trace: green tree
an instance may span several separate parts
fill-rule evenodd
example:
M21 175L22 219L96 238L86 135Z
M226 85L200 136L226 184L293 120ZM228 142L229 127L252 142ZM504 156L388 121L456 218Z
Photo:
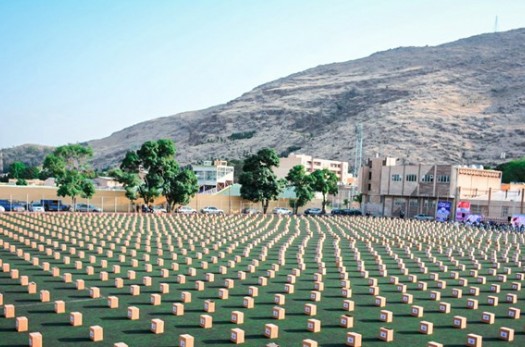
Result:
M520 159L511 161L497 166L496 170L502 171L502 183L521 182L525 182L525 157Z
M245 160L243 167L243 172L238 180L241 185L241 194L242 198L255 202L261 202L263 213L267 212L269 201L277 199L283 188L282 182L278 180L272 168L279 166L279 158L274 149L263 148L256 153Z
M293 187L295 192L296 198L294 201L294 205L292 205L295 215L299 207L305 206L308 202L312 200L314 196L314 192L312 188L312 177L306 173L306 168L302 165L296 165L289 171L286 177L287 182L289 187Z
M320 170L316 170L310 175L313 181L312 186L313 190L321 193L323 197L322 206L322 213L326 213L327 195L334 195L338 193L338 178L334 173L327 169L322 169Z
M145 204L152 203L156 197L160 196L167 180L174 172L178 172L178 165L174 158L176 150L173 141L168 139L161 139L157 141L147 141L136 151L128 151L119 168L110 172L114 178L123 184L126 190L126 196L133 201L139 197L143 199Z
M19 186L26 186L28 185L26 180L23 178L18 178L16 182L16 185Z
M16 179L23 178L24 176L24 172L26 171L27 167L23 162L18 161L13 163L12 163L9 168L9 172L8 173L10 178Z
M58 188L57 195L64 197L68 196L72 198L73 208L76 204L76 199L78 195L84 198L89 198L93 196L95 192L95 188L91 180L93 172L89 163L89 161L93 155L92 149L78 144L72 144L58 147L44 159L44 170L48 172L55 178Z
M168 212L174 209L176 204L184 205L189 203L190 199L197 193L199 189L198 180L194 172L189 169L178 170L178 169L169 173L163 187L163 193L166 198L168 205Z

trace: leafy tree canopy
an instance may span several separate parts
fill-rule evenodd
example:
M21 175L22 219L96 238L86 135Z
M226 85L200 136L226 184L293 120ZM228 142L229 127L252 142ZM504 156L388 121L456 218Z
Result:
M521 182L525 182L525 157L520 159L511 161L497 166L496 170L502 171L502 183Z
M322 169L320 170L315 170L311 175L313 181L312 186L313 190L321 193L323 197L322 206L322 212L326 213L327 195L334 195L338 193L338 179L336 174L327 169Z
M294 204L290 207L294 207L294 213L296 214L299 207L305 206L308 202L312 200L314 196L314 192L312 188L313 180L311 176L307 174L305 167L302 165L296 165L291 169L286 177L287 182L289 187L293 187L297 198L293 200Z
M194 172L189 169L184 169L182 170L175 170L170 173L164 183L163 192L168 203L168 209L169 211L173 210L176 204L184 205L189 203L190 199L199 191L198 180Z
M256 153L245 160L243 167L243 172L239 179L241 185L241 196L245 199L255 202L261 202L263 213L267 212L269 201L277 199L283 188L282 182L278 180L272 169L274 167L278 167L279 163L279 158L274 149L263 148Z

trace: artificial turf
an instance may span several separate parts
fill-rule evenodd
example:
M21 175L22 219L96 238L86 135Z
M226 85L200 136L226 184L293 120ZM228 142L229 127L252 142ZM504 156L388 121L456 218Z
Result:
M37 294L32 294L6 271L0 271L0 292L3 296L3 304L15 304L17 317L26 316L29 320L28 332L16 332L14 319L0 318L1 346L27 346L29 332L39 331L44 335L44 346L102 345L111 347L116 342L124 342L130 346L179 346L179 334L189 334L195 337L195 346L231 346L230 333L233 328L244 329L247 346L264 346L272 341L281 346L301 346L304 339L316 340L320 346L345 346L347 331L362 334L364 346L380 346L386 343L378 338L381 326L394 329L394 346L426 346L430 340L449 346L464 346L469 333L482 335L484 346L503 346L510 343L499 339L499 329L506 326L515 330L514 346L525 345L522 319L508 317L509 307L524 309L522 291L512 287L514 283L523 283L521 260L524 238L521 234L500 234L446 224L361 217L318 218L266 216L165 216L134 214L0 214L0 259L4 270L6 264L37 285ZM285 320L276 320L272 315L276 294L284 294ZM191 292L192 301L184 304L184 316L175 316L172 312L172 303L181 303L181 292ZM105 340L93 343L89 337L89 326L103 326ZM156 307L149 302L151 294L160 293L160 283L169 284L169 293L162 294L162 303ZM386 307L377 307L376 296L370 294L370 279L377 279L378 295L386 299ZM165 326L165 333L155 335L149 330L153 318L163 319ZM242 306L250 287L258 287L258 296L254 297L254 309ZM413 304L404 304L399 286L393 283L393 275L406 287L406 293L413 295ZM265 323L279 326L279 338L269 339L264 336ZM352 293L350 298L342 297L341 273L347 274ZM82 312L83 326L73 328L68 321L70 312ZM318 302L312 301L316 273L324 286ZM228 278L234 280L228 299L222 300L218 294ZM455 315L467 317L467 328L453 329L452 322ZM355 317L353 328L340 327L340 317L345 314ZM420 321L433 322L433 335L419 333ZM207 330L199 326L203 313L213 316L213 326ZM307 331L308 319L321 320L321 332ZM140 319L127 319L127 310L131 305L140 308ZM54 312L54 300L65 300L66 312L60 315ZM244 312L244 324L231 323L231 311ZM387 323L379 319L381 310L393 311L393 322ZM495 324L485 324L481 319L483 312L495 313ZM315 317L304 314L305 304L314 304L318 308ZM205 300L214 300L217 309L212 314L204 311ZM41 289L51 292L51 301L43 304L38 296ZM119 307L111 310L106 303L109 296L119 297ZM424 307L423 317L412 317L412 305ZM353 300L356 309L348 313L343 307L343 300ZM451 313L441 313L438 308L441 302L451 303ZM90 298L90 287L100 287L101 298ZM467 299L478 299L478 309L467 309ZM130 285L140 285L140 295L130 295ZM496 307L488 304L488 296L498 296L499 303ZM75 281L85 280L85 290L76 290ZM294 282L294 293L285 293L285 284ZM507 294L517 294L517 303L507 303ZM115 288L115 278L123 278L124 288ZM479 296L469 295L469 287L479 287ZM453 297L452 289L463 289L462 298ZM434 273L446 283L446 288L439 288ZM195 281L204 281L204 291L196 290ZM430 299L431 290L440 293L441 300ZM64 273L72 274L72 283L64 283ZM144 276L152 277L152 286L144 286ZM490 290L493 283L501 285L499 294ZM99 274L104 270L108 273L108 281L102 281ZM137 272L134 280L128 279L128 270ZM161 269L169 269L169 277L161 277ZM265 287L258 284L262 276L269 282ZM212 273L216 279L208 283L205 275ZM52 268L60 269L60 276L52 276ZM177 277L185 274L186 283L179 283ZM481 275L487 279L485 285L477 282ZM114 273L113 265L120 265L120 273ZM469 282L466 286L460 286L460 278ZM39 266L32 265L35 257L39 257ZM44 263L49 263L50 272L43 269ZM86 273L89 266L93 267L93 275ZM419 288L420 283L426 283L426 291ZM239 280L239 270L247 277ZM151 272L147 272L146 264L151 264ZM274 278L270 277L272 269L276 269ZM381 267L388 272L381 276ZM478 266L478 275L472 272Z

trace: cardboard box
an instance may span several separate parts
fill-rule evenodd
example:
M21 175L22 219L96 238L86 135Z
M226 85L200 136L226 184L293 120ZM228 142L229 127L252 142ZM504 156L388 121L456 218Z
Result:
M132 307L128 307L127 316L128 319L133 320L138 320L140 317L140 312L139 308L131 306Z
M224 300L228 299L229 295L229 293L228 289L222 288L220 288L218 292L218 295L220 299Z
M380 321L387 322L389 323L393 321L393 312L386 310L381 310L380 312L379 319Z
M294 285L292 284L285 284L285 287L284 288L286 293L289 294L293 294L294 292Z
M423 334L429 335L433 334L433 323L431 322L425 321L421 321L419 325L419 332Z
M270 339L273 339L278 338L279 328L277 325L271 324L265 324L264 332L264 336Z
M424 308L421 306L414 305L411 307L411 311L410 315L414 317L423 317Z
M354 301L350 300L344 300L343 303L343 309L346 311L350 311L348 312L354 311L355 305Z
M310 294L310 300L315 302L319 302L321 299L321 292L317 291L311 291Z
M453 288L452 291L452 296L455 298L462 298L462 290L458 288Z
M90 297L93 298L99 298L100 296L100 289L97 287L91 287L90 290Z
M188 334L184 334L179 336L179 347L195 347L194 341L194 337Z
M17 317L16 320L16 331L19 332L24 332L28 330L28 318L24 316L20 317Z
M488 324L493 324L495 320L495 314L491 312L483 312L482 315L481 319L483 323Z
M479 296L480 290L480 288L476 287L469 287L469 295L475 296Z
M4 317L7 318L14 318L15 316L15 305L11 304L6 304L8 305L4 305Z
M285 314L286 310L284 308L277 306L275 306L272 311L272 315L274 319L281 320L285 319Z
M168 283L160 283L159 285L159 289L161 294L168 294L169 292L169 288L170 288Z
M235 344L241 344L245 342L245 331L239 328L232 328L230 334L230 341L234 343Z
M135 296L141 295L140 294L140 286L138 285L131 285L130 288L130 295Z
M439 301L441 298L441 292L439 291L431 291L430 294L430 299L435 301Z
M150 301L151 305L157 306L161 304L161 295L159 294L151 294L150 297Z
M387 301L385 297L381 296L376 296L374 302L375 302L375 306L380 307L385 307Z
M304 339L301 346L304 347L318 347L318 342L310 339Z
M379 331L379 339L386 342L390 342L394 340L394 330L383 327L381 327Z
M478 309L478 300L476 299L468 299L467 302L467 306L466 304L467 309Z
M481 347L482 345L482 336L474 334L468 334L467 337L466 346L469 347Z
M307 329L308 331L316 333L321 331L321 321L317 319L308 319L307 324Z
M304 306L304 313L309 316L315 316L317 313L317 307L315 304L307 303Z
M339 324L341 327L346 328L352 328L354 324L354 318L353 316L345 315L341 315L340 317Z
M281 306L285 305L285 296L282 294L275 294L274 299L274 303Z
M199 324L201 327L207 329L212 328L213 323L213 319L212 316L208 315L201 315L200 317Z
M521 312L520 308L510 307L509 309L508 307L507 315L509 318L516 319L520 319Z
M103 329L102 327L97 325L98 326L91 326L90 329L90 339L95 342L102 341L103 339Z
M37 284L34 282L30 282L28 285L28 294L36 294L37 290Z
M73 326L80 326L83 324L83 320L82 313L78 312L71 312L70 315L70 324Z
M142 281L144 286L151 286L152 284L152 278L150 276L147 276L143 277Z
M43 302L49 302L50 300L50 292L47 290L41 290L40 293L40 301Z
M493 306L498 306L499 300L500 299L496 296L489 296L488 295L487 300L488 305Z
M467 318L462 316L454 316L453 319L453 327L459 329L465 329L467 326Z
M172 311L173 315L178 316L183 316L184 314L184 305L181 303L173 303L172 307Z
M254 308L254 298L248 296L243 298L243 307L250 309Z
M362 347L362 335L358 333L352 332L347 332L346 337L345 343L347 346L356 347Z
M402 295L402 302L405 304L412 304L413 300L413 296L412 294L408 294L406 293Z
M252 286L251 285L248 289L248 295L252 297L257 297L259 292L258 291L258 287Z
M444 313L450 313L451 305L450 303L442 302L440 302L439 305L439 312Z
M428 341L427 347L441 347L445 346L443 344L431 341L429 343Z
M55 313L59 314L64 313L65 313L65 302L61 300L56 300L54 304L54 309Z
M231 322L235 324L243 324L244 322L244 313L240 311L233 311L231 314Z
M32 347L42 347L43 345L43 338L41 333L37 332L33 332L29 334L29 346Z
M164 333L164 321L160 319L152 319L151 322L150 331L155 334L160 334Z
M514 340L514 329L506 327L501 327L499 330L499 339L510 342Z
M267 286L268 283L268 279L265 277L261 276L258 278L258 282L259 286Z

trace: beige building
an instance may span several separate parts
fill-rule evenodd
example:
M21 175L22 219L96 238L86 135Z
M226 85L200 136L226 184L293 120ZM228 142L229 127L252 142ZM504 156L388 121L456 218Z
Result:
M290 170L297 165L303 165L309 174L318 169L327 169L335 173L338 178L340 183L349 184L349 178L351 177L348 172L348 163L339 161L330 160L315 158L311 156L300 154L291 154L286 158L280 158L280 162L279 167L273 170L278 178L285 178Z
M402 212L407 218L421 213L434 216L438 201L451 201L453 210L457 202L488 194L489 191L501 189L501 171L487 170L477 167L467 167L447 165L410 165L401 164L399 160L394 158L376 158L368 161L367 165L361 168L359 178L359 188L363 195L363 204L366 212L377 215L392 216L399 216Z
M205 161L200 165L191 165L191 167L198 179L199 191L200 194L213 194L233 184L234 178L234 166L228 166L227 161L221 160L216 160L212 163L211 161Z

